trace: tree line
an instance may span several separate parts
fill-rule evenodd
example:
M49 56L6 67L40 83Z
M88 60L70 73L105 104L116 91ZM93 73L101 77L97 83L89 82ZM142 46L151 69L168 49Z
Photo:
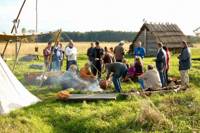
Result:
M99 40L97 41L112 42L122 41L120 40L132 41L134 38L136 34L136 32L132 32L114 31L92 31L90 32L62 32L61 37L60 35L60 40L63 41L69 41L67 40L72 39L74 41L80 41L84 42L93 41ZM37 38L37 41L40 42L47 42L55 39L56 34L45 34L47 35L42 35Z

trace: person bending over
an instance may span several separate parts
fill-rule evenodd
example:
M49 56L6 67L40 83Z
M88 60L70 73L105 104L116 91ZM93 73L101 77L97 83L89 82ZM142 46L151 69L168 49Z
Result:
M115 62L115 63L106 64L105 67L106 67L107 75L106 80L109 80L112 73L112 79L115 89L116 92L121 92L121 85L120 78L125 78L125 77L127 73L127 66L124 64L119 62Z

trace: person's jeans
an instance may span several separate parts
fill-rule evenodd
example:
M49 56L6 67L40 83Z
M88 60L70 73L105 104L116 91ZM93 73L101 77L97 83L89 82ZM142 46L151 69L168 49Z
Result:
M60 71L60 61L58 60L54 60L52 63L52 71Z
M115 89L116 92L121 92L121 86L120 77L125 78L125 77L127 74L127 69L126 69L123 71L118 75L113 75L113 79L112 79Z
M166 75L164 71L159 71L160 80L161 80L162 86L163 88L166 84L166 76L165 78Z
M142 79L138 79L138 83L139 83L142 89L145 89L144 84L144 80Z
M77 61L75 60L69 60L71 61L67 61L67 66L66 70L68 70L71 65L77 65Z
M120 92L121 90L121 85L119 77L113 76L112 80L114 85L115 89L116 92Z

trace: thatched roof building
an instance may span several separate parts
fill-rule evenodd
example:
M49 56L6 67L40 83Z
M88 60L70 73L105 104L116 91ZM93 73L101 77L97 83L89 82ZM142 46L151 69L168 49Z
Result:
M169 23L164 24L160 24L144 23L140 30L133 41L133 43L130 47L130 52L133 52L134 45L138 40L142 41L142 45L146 50L147 57L148 56L156 55L156 50L157 52L156 45L159 42L163 42L163 44L167 46L170 50L177 51L179 50L181 46L181 42L184 40L187 41L187 38L181 30L176 24L167 24Z

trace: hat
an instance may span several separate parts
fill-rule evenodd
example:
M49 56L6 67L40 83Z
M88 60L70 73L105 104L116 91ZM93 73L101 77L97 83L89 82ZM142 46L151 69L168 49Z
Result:
M120 45L125 44L125 42L123 40L119 42Z

